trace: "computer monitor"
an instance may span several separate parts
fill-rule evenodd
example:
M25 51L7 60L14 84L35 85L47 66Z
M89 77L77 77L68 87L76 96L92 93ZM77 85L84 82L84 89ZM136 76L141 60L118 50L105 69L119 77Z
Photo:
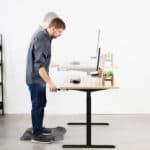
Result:
M100 42L100 28L98 31L97 45L96 50L97 55L96 59L97 57L96 67L96 71L92 72L90 72L90 75L95 76L99 75L98 71L100 67L100 60L101 56L100 58L101 53Z
M97 58L96 67L96 71L94 71L90 72L90 75L93 76L99 76L99 71L98 73L100 66L100 56L101 50L102 49L98 48Z
M98 29L98 35L97 40L96 53L98 53L100 45L100 29Z
M100 70L99 69L100 61L100 56L101 48L98 48L97 63L96 71Z
M96 51L97 55L97 65L96 63L97 67L96 65L96 70L97 72L99 68L100 58L100 51L101 53L100 44L100 29L98 29L97 43Z

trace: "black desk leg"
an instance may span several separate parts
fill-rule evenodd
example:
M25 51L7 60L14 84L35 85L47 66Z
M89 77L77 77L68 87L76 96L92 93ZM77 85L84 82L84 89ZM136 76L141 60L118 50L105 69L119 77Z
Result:
M85 122L71 122L67 123L67 125L87 125L87 123ZM96 122L92 122L92 120L90 124L93 125L109 125L109 123L105 122L100 122L102 123Z
M87 139L87 145L91 145L91 123L90 125L91 121L91 95L90 91L87 91L87 99L86 97L87 101L86 104L87 102L87 106L86 115L87 113L86 119L86 123L87 123L86 127L86 131L87 137L86 135Z
M87 101L87 105L86 116L86 122L87 120L86 125L86 144L84 145L63 145L63 148L115 148L115 146L113 145L92 145L91 142L92 142L91 139L92 132L91 127L91 91L87 91L86 93L87 93L86 97Z

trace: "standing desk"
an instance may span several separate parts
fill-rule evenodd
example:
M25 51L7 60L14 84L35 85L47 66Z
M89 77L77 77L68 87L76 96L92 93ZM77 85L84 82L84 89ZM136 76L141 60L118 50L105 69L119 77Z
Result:
M62 84L58 89L63 90L74 90L86 92L86 122L84 123L71 123L73 124L82 125L86 125L86 144L70 145L63 145L63 148L115 148L115 146L113 145L94 145L92 144L92 140L91 136L92 134L92 130L91 125L94 125L94 123L92 123L91 106L91 93L97 91L112 89L116 89L119 87L111 86L102 86L101 80L100 77L96 77L86 76L85 77L81 77L81 82L78 84L70 83L70 79L74 78L72 77L67 77ZM95 125L98 124L100 123L96 123Z

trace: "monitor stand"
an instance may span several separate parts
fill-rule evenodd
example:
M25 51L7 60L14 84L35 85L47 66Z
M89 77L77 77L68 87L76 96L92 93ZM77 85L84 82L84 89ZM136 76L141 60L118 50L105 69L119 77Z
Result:
M99 75L98 71L92 71L94 72L90 72L89 75L94 76L99 76Z

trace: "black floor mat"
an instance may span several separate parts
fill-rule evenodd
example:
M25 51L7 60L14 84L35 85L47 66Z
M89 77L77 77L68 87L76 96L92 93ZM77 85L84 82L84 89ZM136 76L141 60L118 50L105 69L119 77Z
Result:
M64 136L67 130L63 127L59 127L61 126L54 128L50 128L51 130L51 135L54 136L54 141L59 141L64 139ZM32 133L32 128L27 128L29 129L26 129L22 136L21 135L20 140L27 141L31 140L32 138L33 133L32 135L33 131Z

